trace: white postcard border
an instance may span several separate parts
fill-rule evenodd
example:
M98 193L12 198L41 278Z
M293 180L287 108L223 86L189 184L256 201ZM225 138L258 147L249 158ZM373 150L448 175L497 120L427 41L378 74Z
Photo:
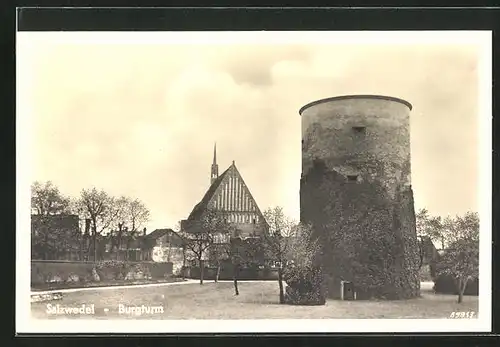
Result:
M30 306L30 171L31 160L29 151L31 138L30 119L32 112L29 102L30 80L31 73L22 58L29 53L23 45L23 37L35 35L47 37L47 32L18 32L16 50L24 53L17 56L16 125L16 161L17 165L16 206L16 332L21 333L159 333L244 332L476 332L489 332L491 328L491 257L492 165L491 161L492 141L492 97L491 93L492 77L492 31L452 31L324 32L262 32L52 32L49 40L51 44L69 43L76 44L94 43L111 44L172 44L215 44L245 43L286 44L292 43L379 44L476 44L482 46L480 90L480 175L478 197L480 208L480 256L479 319L372 319L368 320L338 319L303 320L299 319L279 320L80 320L37 320L31 317Z

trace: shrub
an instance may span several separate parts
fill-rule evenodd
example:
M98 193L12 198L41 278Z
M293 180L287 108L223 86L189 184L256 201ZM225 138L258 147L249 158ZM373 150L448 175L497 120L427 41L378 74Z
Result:
M122 278L124 278L127 272L128 265L125 262L116 260L107 260L98 262L95 266L96 271L99 276L101 280L116 280Z
M309 305L325 305L325 296L322 290L322 276L321 269L317 267L302 267L294 266L292 267L288 267L284 274L284 279L288 286L287 288L285 302L290 304Z

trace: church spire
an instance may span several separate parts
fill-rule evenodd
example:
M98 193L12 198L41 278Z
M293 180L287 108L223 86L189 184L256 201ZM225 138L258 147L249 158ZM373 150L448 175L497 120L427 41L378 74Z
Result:
M213 165L216 165L216 141L214 144L214 152L213 161Z
M211 168L211 185L218 177L218 167L216 157L216 142L214 145L214 149L213 162Z

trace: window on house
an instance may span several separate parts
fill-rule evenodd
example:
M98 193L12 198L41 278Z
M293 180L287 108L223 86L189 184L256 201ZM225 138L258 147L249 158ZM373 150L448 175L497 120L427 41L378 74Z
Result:
M360 126L359 126L352 127L353 130L356 134L365 135L366 131L366 127Z
M347 175L347 181L350 182L357 182L358 180L358 175Z
M257 219L253 218L253 224L256 224L256 220Z

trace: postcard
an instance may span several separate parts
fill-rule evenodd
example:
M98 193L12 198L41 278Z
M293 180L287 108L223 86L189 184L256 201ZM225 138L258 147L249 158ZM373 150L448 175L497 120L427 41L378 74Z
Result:
M287 332L486 332L491 330L491 68L491 31L227 32L17 32L17 211L16 320L17 332L84 333Z

